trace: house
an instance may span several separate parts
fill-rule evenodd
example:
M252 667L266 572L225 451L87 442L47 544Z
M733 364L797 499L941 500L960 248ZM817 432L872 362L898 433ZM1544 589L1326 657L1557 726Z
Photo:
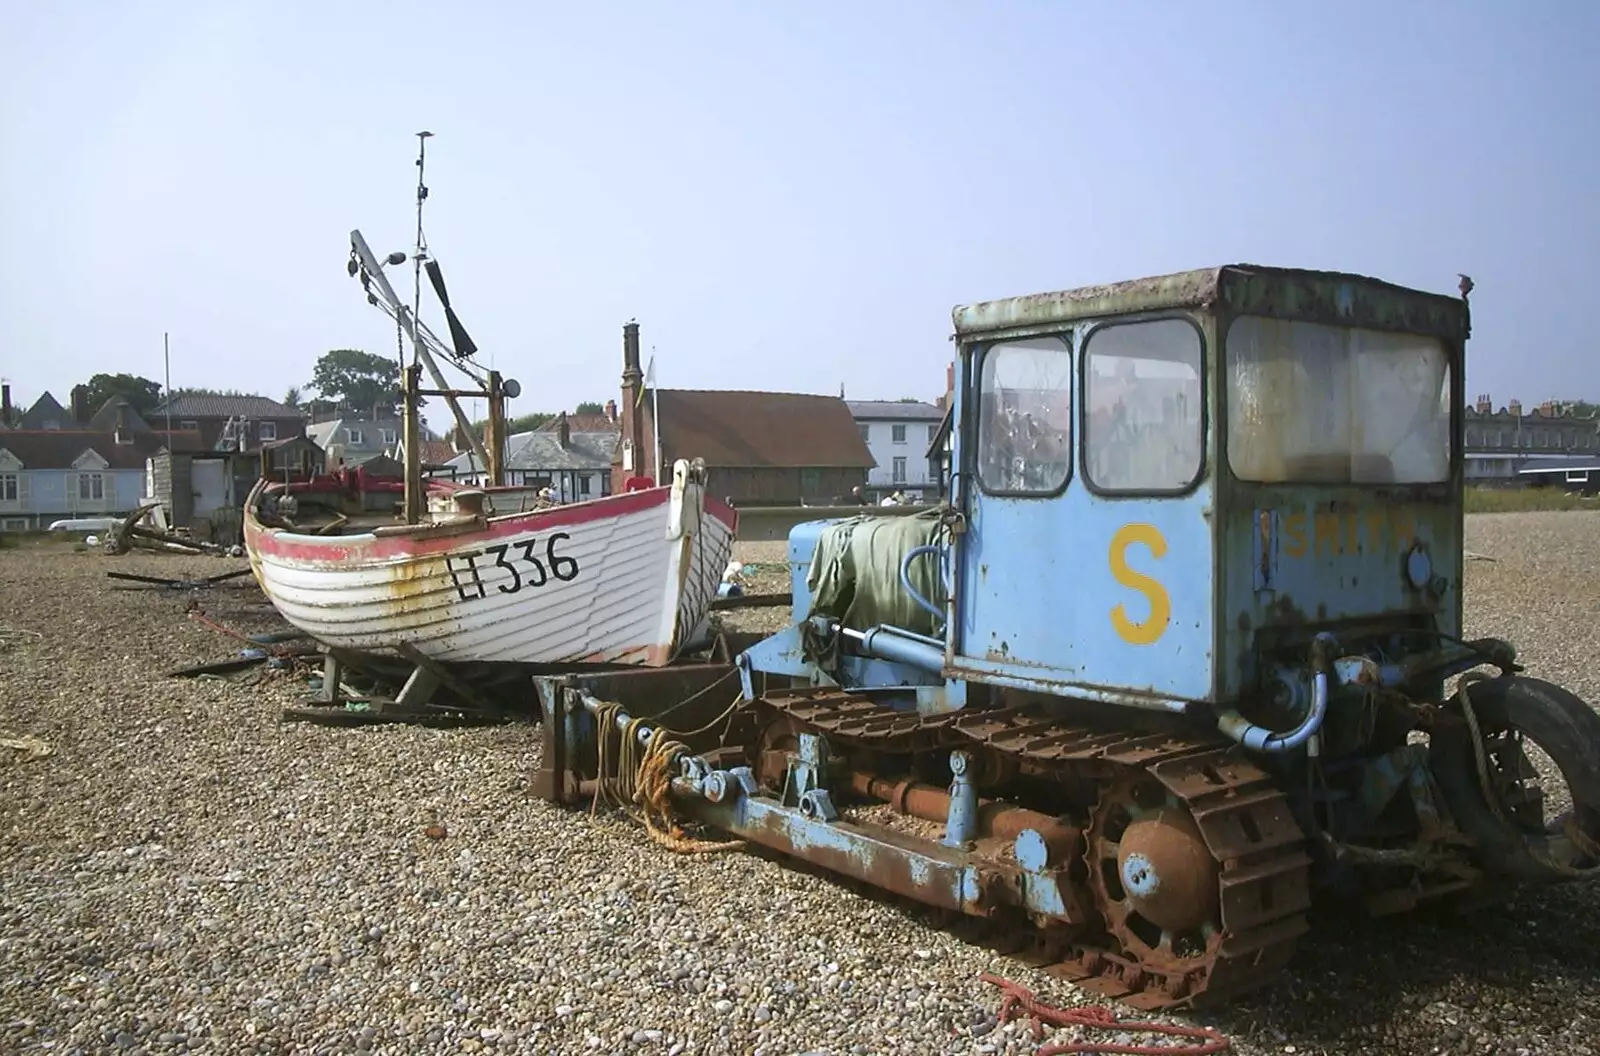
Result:
M506 444L505 483L510 486L551 487L562 502L583 501L613 493L612 468L620 436L616 427L600 416L569 416L564 412L544 428L512 435ZM446 464L446 473L461 481L482 484L488 475L470 452L462 452ZM581 430L573 428L572 419L578 419L589 428Z
M939 484L936 496L942 499L948 496L951 482L951 467L954 450L955 376L955 367L953 363L947 365L945 394L940 401L941 419L928 444L927 454L930 464L930 470L934 472Z
M313 422L306 426L304 434L318 444L326 454L328 466L336 468L342 465L353 468L381 455L392 456L401 451L402 420L396 417L374 419L370 416L346 416L329 420Z
M164 424L169 415L175 430L197 431L207 449L254 451L263 443L305 435L305 419L301 411L264 397L251 395L228 395L180 394L161 403L146 416L148 420Z
M123 430L101 431L64 428L10 429L0 434L0 531L47 529L55 520L80 517L125 515L138 508L145 493L147 460L168 448L170 439L163 432ZM173 434L171 447L192 451L200 442L197 434Z
M898 401L847 401L848 408L875 462L868 476L867 491L873 499L899 491L913 501L936 497L940 489L940 464L928 454L929 446L936 440L945 411L940 406L919 401L902 400Z
M1593 417L1580 417L1553 401L1547 401L1528 414L1524 414L1521 402L1514 399L1496 412L1488 394L1478 396L1473 405L1465 408L1463 445L1466 483L1512 482L1519 478L1521 469L1533 459L1580 460L1591 459L1600 452L1600 421Z
M874 461L844 400L835 396L747 391L646 389L640 364L638 324L624 326L624 362L620 406L620 442L613 464L612 490L623 490L630 477L656 478L656 449L659 444L663 483L676 459L703 459L712 493L738 504L783 505L838 502L864 484Z

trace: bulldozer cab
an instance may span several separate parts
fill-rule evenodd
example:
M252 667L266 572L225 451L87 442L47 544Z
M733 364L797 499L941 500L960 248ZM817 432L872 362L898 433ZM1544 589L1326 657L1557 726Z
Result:
M952 501L967 517L951 570L958 604L947 647L949 673L970 680L1164 710L1238 697L1272 652L1301 650L1318 631L1419 629L1459 635L1461 546L1460 367L1468 325L1465 302L1352 275L1234 266L956 308L953 319L960 348Z

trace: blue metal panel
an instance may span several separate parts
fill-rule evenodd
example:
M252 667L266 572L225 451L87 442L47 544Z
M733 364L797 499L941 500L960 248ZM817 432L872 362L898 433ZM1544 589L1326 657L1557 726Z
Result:
M1211 699L1213 682L1214 609L1213 488L1209 472L1192 491L1178 496L1137 497L1096 495L1086 485L1076 456L1073 478L1057 496L1017 497L985 493L971 477L963 482L970 527L961 544L958 626L951 673L1059 694L1087 690L1091 698L1166 709L1183 701ZM974 416L957 407L964 426L957 439L959 466L975 464L960 449L978 443ZM959 386L958 403L967 403L976 384ZM965 350L967 375L977 377L970 350ZM1076 379L1072 388L1075 405L1083 390ZM1072 444L1080 447L1075 413ZM1082 359L1074 349L1074 371Z
M791 579L792 609L796 619L802 619L809 614L812 602L808 581L812 560L819 540L827 527L840 522L834 519L803 522L795 526L788 535L787 556Z
M1108 688L1183 700L1207 700L1212 686L1213 621L1211 491L1208 483L1184 498L1113 499L1096 496L1077 485L1055 499L976 497L963 565L967 592L961 615L961 654L956 664L1038 682L1059 692L1072 685Z
M1400 489L1349 487L1249 487L1234 485L1231 512L1224 517L1223 556L1222 654L1239 660L1223 666L1223 690L1237 693L1253 675L1244 665L1263 632L1280 636L1337 626L1340 621L1423 623L1458 636L1463 559L1459 509L1447 493L1431 501Z

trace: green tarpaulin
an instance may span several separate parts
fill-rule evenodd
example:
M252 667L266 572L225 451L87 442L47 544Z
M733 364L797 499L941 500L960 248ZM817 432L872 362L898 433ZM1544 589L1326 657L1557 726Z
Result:
M937 632L933 615L914 601L900 583L899 570L905 555L917 547L936 543L940 534L941 510L935 509L912 515L855 517L826 528L818 540L807 582L813 599L809 616L828 616L855 630L864 630L883 624L930 636ZM943 610L946 598L938 553L919 555L911 564L908 577L919 594Z

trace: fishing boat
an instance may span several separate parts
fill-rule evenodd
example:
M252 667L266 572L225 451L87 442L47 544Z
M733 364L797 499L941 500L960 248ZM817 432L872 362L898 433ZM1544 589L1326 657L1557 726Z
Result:
M703 469L679 460L670 485L638 489L586 502L523 510L517 507L541 501L532 489L467 487L444 481L429 482L429 515L418 524L342 512L381 496L396 499L401 482L322 475L291 482L259 481L247 502L244 521L245 545L258 582L284 619L320 642L350 650L394 653L403 643L437 661L548 664L598 663L663 666L703 639L711 604L732 554L736 512L705 494Z
M569 504L553 503L542 488L504 484L505 401L521 391L515 381L475 369L476 347L450 305L440 269L427 250L421 224L426 133L419 159L415 294L411 307L400 300L359 229L351 232L350 276L359 277L368 300L393 318L414 353L402 372L403 464L387 458L353 468L326 466L316 445L304 438L263 445L260 478L244 504L244 543L255 578L275 608L289 623L335 651L408 657L435 673L439 664L607 665L665 666L706 638L711 608L732 553L738 515L727 504L707 496L704 463L678 459L668 480L634 476L615 494ZM484 478L467 482L422 475L419 406L423 397L443 397ZM448 345L418 319L424 268L443 309L451 339ZM490 413L481 438L465 416L459 398L487 397ZM478 382L478 389L455 389L444 384L440 358ZM383 264L404 264L406 253L391 253ZM421 388L421 370L427 369L436 387Z

